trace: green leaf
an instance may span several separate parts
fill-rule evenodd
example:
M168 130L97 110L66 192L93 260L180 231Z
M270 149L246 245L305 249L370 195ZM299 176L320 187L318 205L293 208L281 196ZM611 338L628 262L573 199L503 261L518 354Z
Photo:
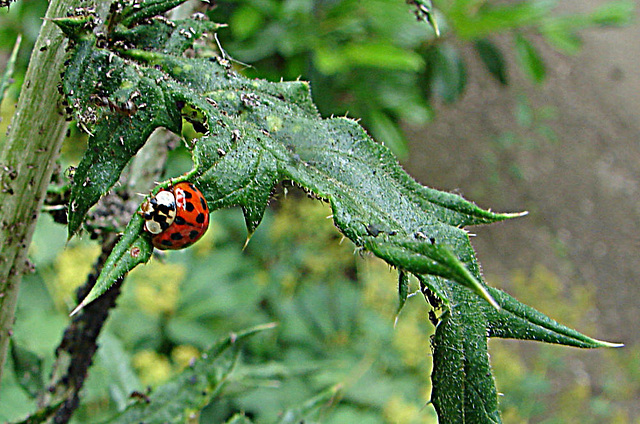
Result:
M441 423L497 423L501 422L497 406L497 394L489 366L486 339L490 337L511 338L525 340L533 340L584 348L611 347L621 347L621 344L605 342L591 338L558 323L535 309L525 305L503 292L493 288L488 288L491 295L500 305L500 309L492 308L457 285L451 285L446 287L451 301L448 310L440 317L433 343L434 347L433 358L434 363L432 376L433 384L432 401L437 411Z
M567 54L574 54L578 52L582 43L580 37L576 34L577 30L594 26L621 26L629 24L634 15L635 3L631 1L622 0L618 1L611 1L598 7L593 11L589 13L578 15L551 16L547 17L541 21L539 30L547 42Z
M526 75L535 83L541 83L544 79L546 75L546 68L543 60L534 46L522 35L518 33L515 36L515 44L517 57L520 65Z
M432 402L438 414L439 422L443 424L452 424L467 423L472 424L501 423L498 407L497 394L488 359L486 332L484 320L474 312L478 306L477 298L470 297L466 292L452 287L451 293L454 299L450 308L442 317L436 328L436 333L433 340Z
M357 44L349 44L342 49L342 53L346 58L351 67L364 66L388 70L417 72L424 67L424 59L417 53L386 43L359 43Z
M31 397L35 398L44 387L43 363L43 359L31 351L19 345L14 340L10 345L14 371L18 383L23 390L28 393Z
M505 31L539 24L542 19L551 14L557 0L542 0L526 1L493 4L486 2L479 6L479 2L471 1L459 1L453 2L449 5L443 4L443 9L461 38L468 39L475 39Z
M211 402L233 370L237 359L237 351L231 359L222 355L230 348L237 346L239 342L257 333L274 328L275 324L265 324L231 335L218 341L194 363L171 381L156 389L150 394L146 400L141 400L131 404L120 414L105 423L114 424L136 423L143 422L148 424L161 423L173 423L184 422Z
M405 304L408 297L409 285L409 274L403 271L399 271L398 276L398 307L396 313L396 315L400 313Z
M616 1L610 1L600 6L594 11L588 14L587 17L591 23L602 26L620 26L629 24L633 20L636 8L636 3L628 0L620 0Z
M124 168L156 128L163 127L179 135L182 122L181 111L156 83L157 78L164 78L162 73L149 69L144 73L139 72L129 60L106 49L96 49L96 39L86 34L79 38L63 79L63 89L67 96L67 102L76 107L74 114L80 126L90 132L87 150L74 174L74 182L71 193L69 215L69 238L78 231L87 212L117 181ZM203 21L181 21L171 28L154 20L150 25L141 25L131 30L116 26L111 37L113 42L132 43L143 39L155 46L160 46L166 51L178 54L192 46L196 38L219 26ZM129 23L131 16L148 16L151 10L163 10L167 2L151 1L147 7L139 7L135 12L130 8L125 8L125 14L120 20ZM64 29L67 21L76 21L74 17L53 22ZM168 2L173 4L181 1Z
M328 405L334 401L341 388L341 384L325 390L307 401L302 405L300 407L289 409L282 414L282 418L278 422L278 424L297 424L309 421L308 416L316 412L316 411L324 406Z
M237 414L225 422L225 424L252 424L253 422L243 414Z
M148 234L141 231L144 224L144 220L140 214L135 214L126 229L123 235L114 248L107 260L94 286L89 293L75 309L69 314L72 316L79 312L86 305L97 298L109 289L117 280L125 275L131 270L140 264L148 262L153 252L153 246Z
M440 97L446 102L450 103L456 101L462 94L466 85L466 68L463 60L455 48L448 44L438 44L432 47L428 55L427 70L429 91L434 94Z
M260 30L264 23L264 16L259 10L249 5L244 5L235 10L230 21L230 29L238 40L243 40L255 34L259 30Z
M505 293L495 288L488 288L491 294L502 307L498 313L486 308L488 337L513 338L523 340L533 340L584 348L613 347L622 347L622 344L602 341L588 337L559 323L540 312L522 303Z
M428 243L409 240L379 240L370 237L365 243L365 247L389 263L400 268L416 274L428 274L453 280L471 289L497 308L499 307L487 290L480 282L453 253L450 246L434 242ZM464 246L459 250L465 250ZM438 229L432 232L437 233Z
M11 78L13 74L18 52L21 44L22 38L20 34L17 37L9 59L7 61L5 69L0 79L0 104L2 104L5 95L8 89L11 84Z
M352 43L346 45L329 49L320 49L316 50L314 59L316 67L325 74L329 75L359 67L368 67L385 70L417 72L424 67L424 59L417 53L403 49L387 43Z
M560 22L552 22L543 24L540 28L541 33L549 44L567 54L575 54L579 52L582 44L581 38L573 32L571 28L568 28Z
M103 332L100 337L99 343L100 348L97 353L101 366L108 371L112 378L112 382L109 386L109 390L112 400L117 404L118 410L122 410L126 407L129 400L129 395L141 386L137 376L131 365L131 356L124 348L121 341L111 332Z
M485 65L492 76L503 85L508 85L508 80L507 65L501 50L493 43L487 39L478 39L474 45L482 61Z

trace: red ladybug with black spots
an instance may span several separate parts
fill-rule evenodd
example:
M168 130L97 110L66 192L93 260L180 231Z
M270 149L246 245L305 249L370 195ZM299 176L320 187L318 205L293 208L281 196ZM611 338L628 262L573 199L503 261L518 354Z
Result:
M193 244L203 236L209 226L209 211L207 203L199 189L189 182L181 182L158 192L155 196L143 203L141 208L145 223L145 230L152 234L152 242L155 247L161 250L176 250L185 248Z

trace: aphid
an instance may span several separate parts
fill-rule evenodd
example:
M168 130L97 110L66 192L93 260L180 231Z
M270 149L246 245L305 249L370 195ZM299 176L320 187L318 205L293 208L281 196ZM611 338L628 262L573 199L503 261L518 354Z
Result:
M207 229L209 224L209 211L207 203L202 193L192 183L182 182L158 192L155 196L143 203L141 208L145 223L145 230L152 234L152 242L155 247L161 250L176 250L188 247L200 239Z

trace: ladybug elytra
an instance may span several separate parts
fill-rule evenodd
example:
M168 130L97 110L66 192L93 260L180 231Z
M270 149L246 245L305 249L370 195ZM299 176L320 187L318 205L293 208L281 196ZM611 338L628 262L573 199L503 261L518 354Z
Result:
M161 190L152 198L144 202L141 208L145 223L145 230L152 234L152 245L161 250L176 250L188 247L202 237L209 225L209 211L207 203L199 189L189 182L181 182L166 189Z

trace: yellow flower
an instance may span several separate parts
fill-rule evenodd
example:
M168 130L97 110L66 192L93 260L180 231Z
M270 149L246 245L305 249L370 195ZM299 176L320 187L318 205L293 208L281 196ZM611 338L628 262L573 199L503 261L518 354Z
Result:
M85 283L101 250L99 246L94 244L90 245L81 244L63 250L57 258L54 264L55 277L53 287L49 286L53 298L57 306L62 308L68 306L74 302L74 294L76 289L81 285Z
M171 355L172 359L180 371L189 366L192 361L200 357L200 352L196 347L189 345L179 345L172 350Z
M411 367L431 366L430 358L431 354L430 340L428 330L432 329L423 321L426 317L426 307L414 308L401 316L396 325L392 345L400 352L403 363ZM424 314L422 317L413 310L422 310Z
M151 386L157 386L167 381L172 375L172 368L167 357L161 355L154 351L148 350L144 350L135 354L132 360L134 367L137 371L140 379L143 384Z
M385 421L390 424L397 424L430 423L437 424L437 419L430 413L428 408L423 408L423 406L408 402L400 395L394 394L396 395L391 396L385 405L382 413Z
M134 291L137 303L147 312L151 314L171 314L175 309L179 295L179 287L186 275L186 270L184 266L180 264L166 264L154 262L144 267L139 267L135 269L130 273L131 279L135 281L134 286Z

